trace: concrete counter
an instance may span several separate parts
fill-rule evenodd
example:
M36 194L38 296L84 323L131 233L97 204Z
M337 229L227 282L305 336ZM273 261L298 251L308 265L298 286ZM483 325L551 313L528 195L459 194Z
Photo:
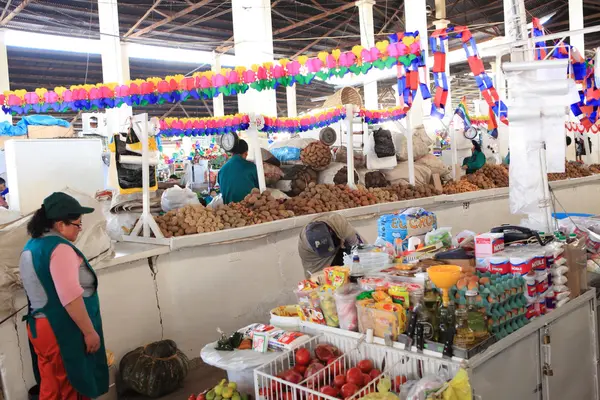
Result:
M96 267L99 278L99 291L107 349L114 352L117 362L127 352L141 345L163 338L173 339L190 358L197 357L202 347L218 338L217 327L229 332L253 322L268 322L269 312L274 306L294 303L293 288L304 276L297 250L297 240L300 229L315 216L303 216L250 227L213 233L174 238L169 246L142 245L130 243L118 243L116 258ZM508 189L494 189L486 191L384 204L341 211L368 241L375 241L377 234L377 219L379 215L412 206L420 206L436 213L439 226L450 226L455 234L465 229L481 232L503 223L519 223L521 217L509 214ZM26 391L33 383L26 333L21 312L0 325L0 375L7 400L20 400L26 397ZM558 200L569 212L600 213L600 176L552 183ZM17 306L26 303L22 295L16 298Z

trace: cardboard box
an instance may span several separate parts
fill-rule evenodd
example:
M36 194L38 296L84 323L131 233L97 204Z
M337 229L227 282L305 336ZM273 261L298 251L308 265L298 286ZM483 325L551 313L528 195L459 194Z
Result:
M579 239L574 242L566 246L565 256L569 270L567 274L567 283L570 293L570 298L574 299L587 290L587 256L586 245L584 240Z
M53 138L74 137L74 130L73 126L68 127L54 126L37 126L31 125L27 127L28 131L28 139L49 139Z
M504 249L504 233L485 233L475 236L475 251L476 257L490 256L503 251Z

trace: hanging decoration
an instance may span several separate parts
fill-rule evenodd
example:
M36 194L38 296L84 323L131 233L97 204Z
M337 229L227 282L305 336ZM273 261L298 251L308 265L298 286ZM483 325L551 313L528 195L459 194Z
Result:
M398 95L401 96L403 102L410 109L415 98L418 90L420 90L423 99L430 99L431 95L427 85L425 77L427 72L426 67L425 60L420 51L420 39L419 31L412 33L398 33L387 36L391 43L402 43L406 45L414 46L416 52L417 48L419 51L412 56L405 62L399 62L397 65L397 73Z
M200 118L167 118L160 120L160 134L167 137L180 136L201 136L220 135L226 133L243 131L248 129L250 120L248 114L238 114L220 117Z
M218 74L211 71L197 72L188 77L181 75L133 80L123 85L113 83L90 85L76 85L69 87L57 87L52 90L40 88L31 93L24 90L7 91L0 95L0 103L5 113L20 114L49 112L86 111L118 107L123 104L131 106L143 106L155 104L173 103L190 99L211 99L221 94L228 96L246 92L250 89L259 91L271 89L275 89L280 86L305 85L310 84L315 78L326 80L332 77L342 77L349 73L356 75L364 75L374 68L382 70L391 68L397 65L411 66L420 54L420 42L414 40L410 34L398 34L401 40L391 41L381 41L371 48L364 48L358 44L349 51L333 50L329 52L322 51L315 57L299 56L296 60L282 59L277 62L267 62L260 65L256 64L248 68L239 66L234 69L222 69Z
M388 108L380 110L370 110L362 108L359 112L359 115L364 118L367 124L377 124L390 121L395 121L403 119L407 114L409 107L407 106L395 106L397 107Z
M320 129L338 122L346 117L346 111L344 106L337 107L311 115L290 118L284 117L270 117L264 116L264 127L259 131L270 133L280 133L284 132L291 133L296 133L309 131L315 129Z
M435 92L433 98L431 114L440 118L444 118L448 94L448 80L445 68L447 55L444 42L451 37L455 37L460 39L467 56L467 61L476 81L482 96L493 110L494 114L498 116L503 123L508 124L508 111L506 105L501 101L497 92L493 85L493 80L486 74L483 62L478 52L475 40L467 27L463 26L450 26L444 29L440 29L433 32L430 38L430 46L434 56L434 65L432 69L435 85Z
M565 125L565 129L569 132L573 132L582 134L585 133L591 133L596 134L600 131L600 127L597 123L592 125L588 128L586 128L583 124L576 122L566 122Z

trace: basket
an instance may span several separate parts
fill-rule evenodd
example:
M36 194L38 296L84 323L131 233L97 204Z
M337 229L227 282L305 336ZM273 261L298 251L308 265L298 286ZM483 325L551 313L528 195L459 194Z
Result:
M339 348L343 353L340 357L315 374L307 377L298 384L294 384L276 376L295 366L295 351L286 352L271 362L256 369L254 373L256 400L272 400L278 398L293 400L307 400L316 398L320 400L339 400L333 397L320 393L321 388L331 383L334 376L357 365L359 361L366 359L372 360L375 368L383 371L382 376L388 377L393 381L396 376L404 375L410 379L417 379L428 374L444 374L449 378L453 377L460 368L460 364L456 362L412 353L394 348L365 343L360 339L340 335L326 331L319 334L301 346L313 351L318 344L330 344ZM366 394L376 392L376 387L379 379L370 382L346 400L353 400L363 398ZM312 381L312 388L306 387Z
M322 108L327 108L336 107L348 104L352 104L361 107L363 106L363 102L362 97L357 89L350 87L344 87L332 95L327 98L323 104Z

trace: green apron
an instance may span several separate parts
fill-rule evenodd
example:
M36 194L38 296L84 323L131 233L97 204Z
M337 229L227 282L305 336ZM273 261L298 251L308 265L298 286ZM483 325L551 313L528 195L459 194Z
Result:
M97 279L95 274L84 255L67 240L58 236L48 236L29 240L24 249L31 252L34 268L37 276L46 293L48 300L45 306L36 310L29 309L29 314L22 319L27 321L33 338L37 338L35 315L41 312L45 315L55 335L69 381L76 391L86 397L95 398L107 392L109 383L107 361L103 335L98 294L96 289L92 296L83 298L88 313L94 328L100 337L101 343L99 350L93 354L87 354L84 338L82 332L71 318L60 301L50 271L50 256L58 244L68 244L83 259L87 267L94 275L97 289ZM32 352L34 370L37 370L37 358L35 352Z

